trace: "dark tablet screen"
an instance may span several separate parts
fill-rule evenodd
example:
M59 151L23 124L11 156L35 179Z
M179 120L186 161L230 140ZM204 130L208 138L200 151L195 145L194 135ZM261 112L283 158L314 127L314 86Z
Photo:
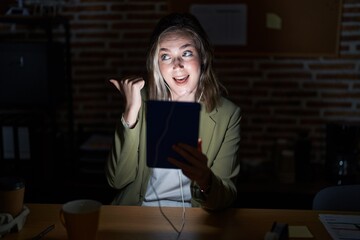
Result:
M147 144L147 164L149 167L164 168L178 168L167 160L169 156L181 161L187 161L171 149L172 145L179 143L186 143L197 148L197 144L199 133L199 122L201 105L199 103L189 102L156 101L155 101L146 101L146 122L147 128L146 132Z

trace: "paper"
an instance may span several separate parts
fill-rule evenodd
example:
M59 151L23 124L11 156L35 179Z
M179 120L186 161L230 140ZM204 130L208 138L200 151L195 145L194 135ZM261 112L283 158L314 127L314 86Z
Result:
M266 16L266 26L268 29L272 29L281 30L282 28L282 20L277 14L273 13L267 13Z
M3 158L6 159L14 159L15 157L15 149L14 134L13 127L9 126L3 126L2 129L3 150Z
M197 17L200 22L207 33L213 45L247 45L247 6L244 4L195 4L190 6L190 12Z
M23 160L27 160L31 158L30 148L30 144L29 129L26 127L19 127L18 130L18 140L19 154L19 158Z
M307 227L308 226L289 226L289 237L292 238L312 238L314 237Z
M347 239L356 240L360 240L360 215L347 215L327 214L319 214L320 221L321 221L331 236L334 240Z

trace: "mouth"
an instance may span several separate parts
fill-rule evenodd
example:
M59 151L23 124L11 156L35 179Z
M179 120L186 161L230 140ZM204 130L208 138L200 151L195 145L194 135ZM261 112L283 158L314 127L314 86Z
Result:
M188 80L189 76L188 74L187 76L173 77L173 79L176 83L180 83L180 84L184 83Z

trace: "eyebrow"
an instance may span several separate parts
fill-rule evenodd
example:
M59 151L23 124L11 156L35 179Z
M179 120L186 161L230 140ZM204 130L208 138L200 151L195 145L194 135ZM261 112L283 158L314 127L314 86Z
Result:
M188 43L183 45L178 49L184 49L188 47L194 47L193 44ZM165 52L171 51L169 49L165 48L160 48L159 52L160 51L167 51Z

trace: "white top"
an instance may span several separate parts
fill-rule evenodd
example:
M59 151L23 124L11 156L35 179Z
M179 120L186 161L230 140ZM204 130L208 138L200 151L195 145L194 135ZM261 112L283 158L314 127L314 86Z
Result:
M152 168L152 172L145 196L142 206L159 206L159 199L161 206L183 206L183 200L186 207L191 207L190 179L183 174L181 170L177 169L172 169Z

